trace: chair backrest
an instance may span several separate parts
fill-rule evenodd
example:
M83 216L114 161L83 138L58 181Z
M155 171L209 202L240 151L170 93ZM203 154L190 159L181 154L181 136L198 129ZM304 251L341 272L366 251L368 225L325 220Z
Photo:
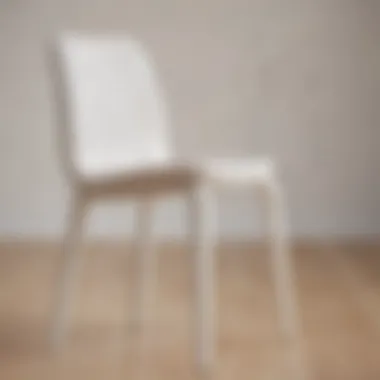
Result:
M65 154L65 159L77 174L84 175L113 170L124 169L149 162L166 159L171 153L164 99L157 83L151 59L141 45L133 39L123 36L95 36L70 33L60 36L54 50L57 71L54 72L59 78L57 85L61 127L64 133L61 137Z

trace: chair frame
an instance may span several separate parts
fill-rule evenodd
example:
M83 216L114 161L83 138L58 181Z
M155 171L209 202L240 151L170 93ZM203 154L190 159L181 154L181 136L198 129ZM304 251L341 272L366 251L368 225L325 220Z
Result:
M49 60L53 83L54 102L58 125L60 158L71 189L71 199L67 216L66 234L64 240L62 260L58 281L52 332L52 341L55 347L61 347L68 330L72 300L77 287L82 258L80 251L83 228L88 209L93 203L101 199L126 197L137 202L137 231L135 256L138 261L137 281L134 285L131 318L134 323L141 325L146 321L155 285L155 274L156 270L152 224L152 212L155 200L175 192L184 196L188 206L189 245L194 257L193 267L194 277L194 352L196 364L199 368L209 370L212 365L215 354L215 310L214 271L215 267L214 253L217 234L216 208L214 191L221 186L236 186L235 180L227 177L220 181L202 165L194 166L194 176L187 181L162 188L158 182L156 187L148 190L128 182L117 182L113 184L95 183L87 180L79 175L74 165L71 147L72 143L70 112L67 107L67 85L62 74L59 52L55 41L49 49ZM285 336L292 337L296 335L298 326L296 308L292 285L293 280L289 258L289 247L286 228L285 210L281 188L275 175L273 171L267 180L259 184L251 178L237 184L259 189L263 197L271 238L273 278L274 278L280 327Z

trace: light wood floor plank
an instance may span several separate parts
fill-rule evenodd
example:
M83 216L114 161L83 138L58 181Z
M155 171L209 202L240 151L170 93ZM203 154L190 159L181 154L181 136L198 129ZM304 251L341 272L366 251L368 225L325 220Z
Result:
M191 280L190 259L183 249L164 249L159 254L159 277L156 304L156 318L147 329L145 339L131 333L127 327L128 303L128 274L132 269L129 263L128 250L123 247L101 245L88 250L81 286L77 299L73 324L65 350L58 355L51 352L47 344L49 313L53 292L52 288L59 251L54 245L23 244L0 244L0 380L110 379L196 379L192 367L190 351ZM304 330L303 352L312 380L380 380L380 252L377 246L331 246L305 247L295 252L297 290ZM218 349L219 355L215 376L215 380L256 379L275 380L296 379L289 367L298 363L297 351L282 345L277 338L274 300L269 258L262 248L245 246L222 248L218 257L217 286L219 297Z

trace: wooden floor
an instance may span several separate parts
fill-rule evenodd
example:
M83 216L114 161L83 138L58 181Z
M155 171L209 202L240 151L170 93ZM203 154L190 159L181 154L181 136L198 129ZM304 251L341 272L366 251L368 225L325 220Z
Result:
M0 250L0 380L50 380L61 379L80 380L145 379L154 380L195 379L190 353L191 331L191 274L189 257L182 250L166 250L160 253L159 275L154 320L148 325L144 338L130 331L127 324L128 306L128 273L131 269L125 249L121 247L98 246L88 251L81 289L78 293L72 329L65 349L59 353L50 352L47 342L48 325L58 253L57 247L16 244L2 244ZM275 308L267 255L261 248L227 247L220 252L218 266L219 317L218 336L218 360L213 379L271 379L296 379L301 366L305 365L310 379L333 380L380 380L380 254L378 246L366 246L334 247L330 246L297 249L294 256L297 279L297 289L304 329L304 339L298 347L286 346L279 341L276 332Z

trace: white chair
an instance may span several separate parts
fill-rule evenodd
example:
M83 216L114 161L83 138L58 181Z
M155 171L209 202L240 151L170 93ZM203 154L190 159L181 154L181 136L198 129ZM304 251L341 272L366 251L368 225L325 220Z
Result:
M67 330L71 299L76 288L80 266L79 246L83 221L88 205L101 198L126 196L138 202L138 232L139 282L136 286L134 314L140 324L146 318L148 303L154 287L154 261L151 222L152 203L159 197L175 193L182 193L188 201L190 229L189 237L195 257L194 274L195 303L194 307L195 337L195 351L197 363L202 369L207 369L212 362L214 345L213 328L213 247L216 231L213 191L213 185L257 185L266 190L270 200L274 243L274 271L280 316L285 333L293 332L296 325L294 300L292 296L290 269L288 265L279 189L270 162L251 160L246 162L220 161L193 164L177 162L171 146L164 100L156 80L151 59L143 48L134 40L120 36L92 36L70 33L62 36L54 46L51 58L61 143L62 159L71 187L72 193L60 282L58 292L53 332L53 340L56 346L60 346Z

